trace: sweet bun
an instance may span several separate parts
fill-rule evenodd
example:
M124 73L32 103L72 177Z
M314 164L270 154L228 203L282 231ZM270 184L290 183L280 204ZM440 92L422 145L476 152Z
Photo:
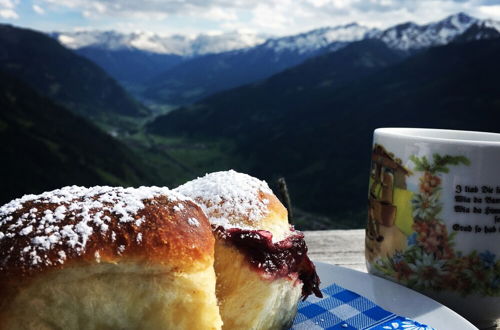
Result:
M321 296L319 289L319 279L312 263L307 256L307 248L305 244L303 234L293 229L288 222L287 211L264 181L231 170L212 173L180 186L174 190L191 198L201 206L210 221L216 237L215 248L215 269L217 276L217 292L224 329L281 329L291 325L296 312L298 301L312 293Z
M71 186L39 195L29 195L0 207L0 329L220 329L222 324L215 294L214 251L214 237L206 216L194 202L165 188L120 188L102 187L86 188Z

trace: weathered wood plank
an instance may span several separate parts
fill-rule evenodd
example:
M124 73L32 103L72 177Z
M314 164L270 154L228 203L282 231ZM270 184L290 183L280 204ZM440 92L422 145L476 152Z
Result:
M304 231L305 239L309 250L308 254L312 260L325 262L357 270L366 272L364 253L364 242L365 230L336 230L314 231Z

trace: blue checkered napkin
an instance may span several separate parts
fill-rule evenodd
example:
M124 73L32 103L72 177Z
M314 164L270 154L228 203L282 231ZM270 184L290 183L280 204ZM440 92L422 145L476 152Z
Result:
M427 330L432 328L393 313L383 309L371 301L353 292L343 288L335 284L333 284L321 290L324 298L309 297L306 301L299 303L298 312L292 327L293 330L305 329L309 330L336 329L409 329Z

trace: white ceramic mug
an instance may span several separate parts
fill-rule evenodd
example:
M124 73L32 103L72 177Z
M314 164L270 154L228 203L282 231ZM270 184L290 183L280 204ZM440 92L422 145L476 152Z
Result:
M369 272L392 280L428 295L453 309L480 327L491 326L500 316L500 134L479 132L409 128L381 128L374 131L368 205L368 222L366 234L366 259Z

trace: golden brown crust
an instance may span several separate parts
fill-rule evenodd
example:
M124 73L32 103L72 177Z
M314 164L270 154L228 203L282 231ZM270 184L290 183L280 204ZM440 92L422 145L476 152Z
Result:
M270 224L274 224L278 226L283 226L289 228L288 218L288 214L287 210L280 201L274 194L263 193L259 193L259 199L264 199L268 200L267 208L268 212L265 217L262 218L260 222L263 227L267 227L266 225Z
M106 223L106 231L102 231L98 222L86 223L92 230L83 247L77 247L62 238L46 249L36 251L36 259L32 259L26 247L32 247L37 235L34 230L23 235L20 232L27 227L25 222L29 221L35 227L47 210L54 212L61 204L36 201L27 201L18 209L1 219L0 230L4 237L0 241L0 283L4 284L12 279L25 278L48 270L69 267L75 263L80 264L102 262L116 263L131 260L170 266L175 271L184 271L191 270L200 262L204 265L213 258L213 248L214 240L208 220L201 209L190 200L173 200L166 196L159 196L154 198L143 200L144 206L133 215L134 221L120 221L120 214L104 211L99 217L108 217ZM64 218L57 222L56 231L59 236L65 226L75 226L83 220L68 213ZM34 218L22 219L24 215L37 208ZM89 210L89 214L92 218L100 211L98 208ZM20 222L24 224L12 230L12 226ZM12 237L7 237L6 233Z
M129 263L145 269L159 269L159 272L192 273L203 271L212 267L214 254L214 239L210 225L202 210L192 201L164 188L157 189L152 193L131 189L103 187L105 188L81 190L71 188L69 193L52 194L47 198L32 196L14 201L0 208L0 311L8 310L8 306L17 295L41 278L46 278L47 273L106 263L119 264ZM0 324L8 316L0 312ZM57 212L58 207L65 207L66 213ZM93 204L99 197L106 202ZM73 196L74 191L84 192L79 195ZM141 199L141 196L155 196L151 198ZM89 204L98 206L88 208ZM64 202L54 202L59 199Z

